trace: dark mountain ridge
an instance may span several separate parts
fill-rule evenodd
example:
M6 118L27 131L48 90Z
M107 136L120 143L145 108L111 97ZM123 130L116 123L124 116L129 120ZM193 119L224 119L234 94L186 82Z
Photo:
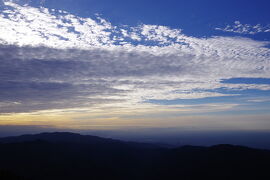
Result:
M164 148L157 145L151 144L131 142L127 142L94 136L84 135L69 133L42 133L35 135L27 135L12 137L0 138L0 180L10 179L47 180L96 179L153 179L246 179L253 178L257 179L264 178L270 178L268 171L270 164L270 151L254 149L241 146L227 145L218 145L209 147L189 146L184 146L177 148Z
M161 147L160 145L147 143L130 142L126 141L117 140L109 138L102 138L97 136L89 135L81 135L76 133L64 132L52 132L54 133L50 133L30 134L18 136L15 136L0 138L0 143L12 143L27 142L39 140L45 141L53 143L72 143L94 145L102 145L100 144L107 145L113 145L111 144L120 145L124 145L140 148L157 148Z

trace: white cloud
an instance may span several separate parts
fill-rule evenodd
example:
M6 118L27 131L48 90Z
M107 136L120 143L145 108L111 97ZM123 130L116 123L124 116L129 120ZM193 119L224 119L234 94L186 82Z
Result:
M246 101L251 102L260 103L263 102L269 102L270 100L267 96L266 99L264 96L264 99L250 99Z
M255 25L247 24L243 24L239 21L235 21L233 25L228 25L224 28L215 28L215 30L218 30L226 32L230 32L242 34L250 34L265 33L270 32L270 24L264 26L260 24Z
M147 99L191 99L207 97L228 96L232 95L210 90L222 88L241 91L247 89L270 90L270 85L246 84L228 84L220 83L221 79L225 79L237 77L270 78L270 50L264 46L270 43L245 38L233 37L221 37L199 38L187 36L180 30L158 25L146 25L142 24L136 27L122 26L118 27L99 17L93 19L80 17L61 11L23 6L10 2L5 2L6 8L0 15L0 83L0 91L5 91L0 97L0 101L10 103L1 111L27 111L43 109L86 107L102 107L114 105L116 107L140 107ZM15 105L8 102L21 102ZM42 89L47 89L46 94Z
M51 11L46 8L35 8L27 6L21 6L12 2L4 2L8 9L2 11L0 18L0 30L1 34L0 39L5 40L9 44L15 44L21 46L29 45L34 46L46 46L58 48L92 46L97 46L105 44L110 46L111 42L109 37L111 32L107 31L113 29L108 22L103 19L99 18L95 21L89 18L82 18L60 11Z

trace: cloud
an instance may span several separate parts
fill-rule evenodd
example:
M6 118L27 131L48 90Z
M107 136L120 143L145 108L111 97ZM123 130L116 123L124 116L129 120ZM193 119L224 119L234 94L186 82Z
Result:
M0 14L0 96L1 108L0 112L4 113L71 108L100 108L113 107L120 108L149 107L153 105L145 103L149 99L191 99L222 96L231 96L236 94L225 94L211 90L221 88L237 90L253 89L270 90L270 85L264 84L230 84L222 83L221 80L237 77L270 78L270 49L265 47L269 42L258 41L246 38L232 37L221 37L199 38L187 36L179 29L172 29L166 26L141 24L135 27L123 26L115 26L101 17L89 18L82 18L63 11L19 5L10 1L6 1L4 10Z
M35 8L28 6L21 6L15 3L9 1L4 3L8 8L3 11L0 17L0 30L4 37L0 37L0 39L4 40L8 39L7 43L16 44L20 46L31 45L35 46L44 45L52 47L63 47L61 48L78 46L93 45L97 46L104 44L111 44L109 37L111 32L106 31L112 29L109 23L101 19L97 22L89 18L80 18L68 13L64 11L60 11L50 10L46 8Z
M235 21L233 25L228 25L224 28L215 28L215 30L223 31L226 32L230 32L242 34L250 34L265 33L270 32L270 24L264 26L260 24L255 25L247 24L243 24L239 21Z
M251 102L260 103L263 102L269 102L270 100L270 99L268 99L267 97L263 99L250 99L246 101Z

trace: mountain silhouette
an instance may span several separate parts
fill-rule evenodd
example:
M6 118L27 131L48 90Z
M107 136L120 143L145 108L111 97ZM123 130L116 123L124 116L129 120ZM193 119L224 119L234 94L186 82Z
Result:
M76 179L80 180L127 179L134 180L155 179L182 179L186 180L201 179L266 179L270 179L270 174L268 170L270 166L270 151L266 150L253 149L248 147L229 145L218 145L209 147L189 146L184 146L176 148L165 148L158 145L145 143L127 142L94 136L76 134L72 133L60 133L44 133L33 135L25 135L13 137L0 138L0 179L3 180L67 180Z

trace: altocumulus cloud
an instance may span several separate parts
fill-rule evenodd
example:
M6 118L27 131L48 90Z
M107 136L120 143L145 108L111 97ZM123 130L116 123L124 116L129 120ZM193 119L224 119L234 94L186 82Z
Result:
M253 89L270 90L269 84L231 84L221 83L222 80L236 77L257 78L270 78L270 49L265 47L270 42L256 41L248 38L232 37L223 37L199 38L187 36L179 29L172 29L166 26L141 24L136 27L122 26L115 26L101 17L91 18L82 18L66 12L42 7L38 8L18 4L11 1L5 1L0 16L0 113L23 112L54 109L104 107L113 105L131 107L145 105L148 99L164 100L183 99L192 99L208 97L227 96L232 95L211 91L219 88L239 90Z
M253 35L259 33L269 33L270 31L270 24L266 25L257 24L255 25L247 24L243 24L239 21L235 21L233 25L227 25L227 26L223 28L217 27L219 28L215 28L215 30L218 30L226 32L230 32L242 34L249 34Z

